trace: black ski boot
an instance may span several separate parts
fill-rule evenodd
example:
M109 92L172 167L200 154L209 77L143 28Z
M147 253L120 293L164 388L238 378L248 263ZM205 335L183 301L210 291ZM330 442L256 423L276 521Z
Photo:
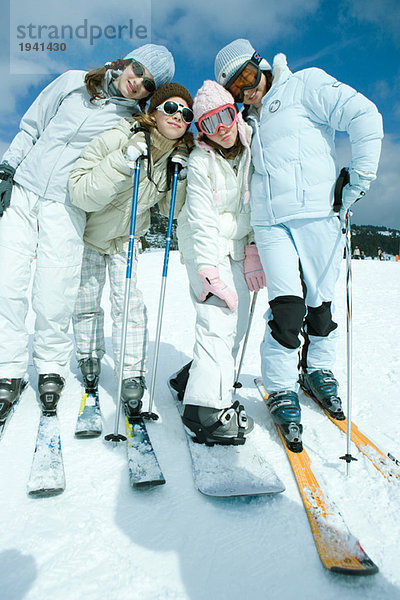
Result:
M237 400L231 407L224 409L218 409L193 405L185 405L182 417L183 423L195 442L202 443L212 447L214 444L227 445L243 445L245 442L245 437L251 432L254 427L254 422L252 418L247 415L243 405L242 407Z
M330 370L320 369L310 373L302 372L299 377L299 382L301 387L306 394L312 397L336 420L345 420L345 416L342 407L342 403L338 393L338 382L335 378Z
M9 379L5 378L0 378L0 424L3 424L6 420L12 409L13 404L17 401L19 397L22 390L22 379L20 378Z
M142 402L141 400L144 394L146 387L145 381L143 377L129 377L131 378L124 379L122 383L121 396L125 411L126 416L130 419L138 416L142 407Z
M59 398L65 382L64 378L57 374L52 373L50 374L43 374L39 375L38 387L39 391L40 400L42 407L43 414L47 416L55 415Z
M101 366L100 359L92 357L79 360L78 364L81 371L86 392L93 392L97 391L99 378L101 370Z
M302 443L302 432L303 428L301 424L301 411L297 393L290 390L272 392L267 398L266 402L272 417L284 437L287 447L293 452L301 452L303 448Z
M193 361L190 362L183 366L169 381L170 385L177 394L178 400L183 401L184 395L189 377L189 372Z

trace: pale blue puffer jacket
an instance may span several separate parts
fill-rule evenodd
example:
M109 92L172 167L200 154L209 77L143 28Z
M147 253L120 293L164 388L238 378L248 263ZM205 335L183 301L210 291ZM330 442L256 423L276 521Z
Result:
M253 127L252 158L254 169L251 184L251 221L253 225L272 225L300 218L319 218L333 215L333 193L338 170L335 160L335 130L348 132L350 138L352 157L350 168L375 174L377 170L383 134L382 119L375 105L361 94L317 68L310 68L294 73L288 69L285 56L281 53L274 58L273 85L263 99L260 115L252 108L248 113L248 123Z
M61 75L48 85L38 96L20 121L20 132L16 135L2 159L16 169L14 180L27 189L46 199L70 204L68 193L68 175L73 165L87 144L104 131L112 128L124 117L128 117L140 112L136 101L122 98L105 98L91 102L84 81L86 71L70 70Z

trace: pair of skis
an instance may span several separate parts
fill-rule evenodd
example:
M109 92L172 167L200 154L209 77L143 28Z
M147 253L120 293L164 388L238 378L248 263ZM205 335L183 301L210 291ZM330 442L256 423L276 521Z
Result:
M298 453L291 452L288 448L278 426L277 430L290 463L300 492L320 558L325 567L334 572L355 575L367 575L377 573L378 568L365 552L360 543L349 531L340 513L323 492L311 468L311 461L305 449ZM390 454L386 455L351 423L351 439L359 450L364 454L386 479L395 480L400 480L400 471L397 460ZM268 397L261 378L253 380L261 396L265 402ZM333 423L346 434L347 422L333 419L328 413L324 411ZM313 396L313 400L319 404Z
M349 531L339 512L323 492L312 470L310 459L305 449L298 453L290 452L278 428L279 435L288 457L304 504L319 555L325 567L334 572L353 575L367 575L376 573L378 568L365 552L360 543ZM211 448L201 444L196 444L189 435L187 439L191 457L196 487L204 494L219 497L225 497L279 493L285 489L283 484L249 437L244 446L238 448L215 446ZM58 420L56 415L48 416L41 414L36 446L28 488L29 495L45 496L59 494L66 488ZM127 437L128 464L131 486L165 483L143 419L139 418L134 422L125 421ZM398 481L400 477L398 462L391 454L386 455L352 424L352 440L362 453L366 456L385 478ZM101 418L97 394L84 394L75 432L78 437L93 437L101 434ZM263 399L268 397L261 380L256 378L255 383ZM327 415L342 431L346 431L346 421L337 421ZM177 407L181 412L181 402Z
M44 497L57 495L63 492L66 484L61 442L60 426L57 414L49 415L41 411L33 459L27 489L29 495L35 497ZM96 437L101 434L102 426L98 392L92 392L86 391L83 396L75 432L76 437Z
M59 421L57 415L47 415L41 412L33 460L27 488L29 496L41 497L52 496L62 493L66 487ZM130 484L134 487L149 485L156 485L166 483L160 467L148 434L145 421L141 417L130 422L125 416L125 426L127 441L127 455ZM92 438L100 436L102 432L102 420L99 402L98 390L86 390L83 395L74 435L78 438Z

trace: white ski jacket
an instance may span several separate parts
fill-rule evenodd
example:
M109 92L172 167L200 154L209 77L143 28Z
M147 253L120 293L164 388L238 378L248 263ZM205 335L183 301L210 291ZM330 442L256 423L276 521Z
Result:
M186 202L178 217L177 232L179 248L183 262L194 259L199 270L211 266L217 266L222 258L229 255L233 260L244 260L244 246L253 240L253 232L250 223L250 205L243 203L245 166L249 150L244 149L237 164L237 174L230 162L214 150L195 147L189 157L188 168ZM251 128L246 125L246 133L250 141L251 135Z
M95 137L105 130L112 128L120 119L140 112L135 101L124 101L115 103L108 98L90 103L90 98L84 83L85 71L72 70L64 73L47 86L38 96L20 121L20 131L14 139L2 159L17 169L14 178L16 182L43 198L64 203L69 203L67 189L69 171L85 146Z
M135 118L123 119L112 129L102 133L87 146L71 170L69 181L69 190L72 203L87 212L87 216L84 240L86 245L104 254L113 254L121 251L128 245L131 215L133 183L130 170L122 150L130 138L138 134L133 131ZM151 135L151 145L162 151L167 148L160 158L153 165L151 182L147 176L147 158L142 159L141 164L137 214L135 232L135 239L143 236L150 227L150 208L157 203L161 213L168 217L170 205L171 192L168 188L167 166L169 157L173 149L169 140L158 134L158 136ZM175 216L179 213L185 200L186 180L178 181L175 203Z
M253 128L254 133L251 146L254 171L251 183L251 224L273 225L293 219L325 217L336 214L332 211L334 187L337 176L334 139L335 130L347 132L350 138L352 157L350 168L376 174L383 136L382 119L376 107L372 102L352 88L336 80L319 68L309 68L293 74L287 66L286 57L280 53L274 58L273 85L263 99L260 115L253 107L249 111L247 121Z

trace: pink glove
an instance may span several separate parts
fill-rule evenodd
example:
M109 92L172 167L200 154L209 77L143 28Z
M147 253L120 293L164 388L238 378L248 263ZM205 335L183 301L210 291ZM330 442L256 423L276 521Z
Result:
M203 290L200 298L200 302L204 302L209 294L210 293L220 298L225 301L229 310L234 311L237 309L238 303L238 298L235 292L234 292L220 279L218 267L209 267L197 272L203 283Z
M245 280L250 291L254 291L257 292L264 287L266 287L266 280L259 256L256 244L245 245L244 272Z

